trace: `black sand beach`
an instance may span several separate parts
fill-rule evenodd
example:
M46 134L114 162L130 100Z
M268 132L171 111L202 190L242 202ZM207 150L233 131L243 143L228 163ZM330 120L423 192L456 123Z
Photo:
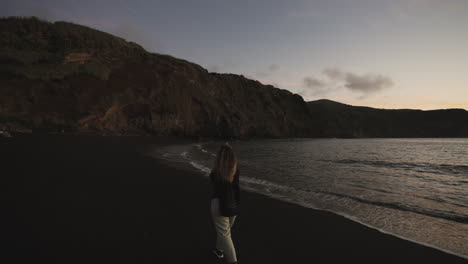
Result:
M187 168L174 168L141 153L148 148L182 141L178 139L167 138L66 135L17 135L11 138L0 138L1 192L2 209L0 235L3 244L0 259L1 263L221 263L210 255L215 236L209 213L210 186L207 179ZM313 210L268 198L257 194L242 192L242 211L233 231L240 263L468 263L465 259L385 234L331 213Z

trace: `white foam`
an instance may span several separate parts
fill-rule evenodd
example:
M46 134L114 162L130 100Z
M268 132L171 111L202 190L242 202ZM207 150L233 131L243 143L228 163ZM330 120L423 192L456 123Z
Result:
M210 175L211 169L201 164L194 161L190 161L190 164L195 168L199 170L206 176Z
M204 144L200 144L200 143L198 144L194 144L193 146L197 148L202 152L208 154L210 154L212 156L216 156L216 154L210 152L204 148L203 147Z

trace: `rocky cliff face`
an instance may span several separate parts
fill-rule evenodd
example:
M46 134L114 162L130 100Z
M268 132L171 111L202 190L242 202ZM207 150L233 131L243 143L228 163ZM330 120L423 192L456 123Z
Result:
M310 117L306 104L300 96L236 75L211 73L195 64L165 55L148 53L137 45L99 31L65 22L48 23L34 19L9 18L0 20L1 36L0 67L0 122L33 129L49 129L130 133L144 133L198 136L237 137L273 137L306 136L311 132L308 122Z
M318 101L306 103L299 95L237 75L211 73L198 65L166 55L149 53L136 44L97 30L65 22L48 23L34 18L2 18L0 22L0 131L25 131L38 130L59 131L64 130L121 133L221 137L428 137L448 136L468 137L468 112L464 110L419 111L415 110L384 110L349 106L330 101Z

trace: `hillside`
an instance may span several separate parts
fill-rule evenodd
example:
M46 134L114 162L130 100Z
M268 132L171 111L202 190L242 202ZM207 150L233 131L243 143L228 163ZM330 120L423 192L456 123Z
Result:
M322 100L306 103L301 96L239 75L210 73L199 65L166 55L150 53L137 44L109 34L83 26L65 22L50 23L33 18L0 18L0 131L88 131L100 133L141 134L242 138L251 137L468 137L468 112L464 110L439 110L431 111L409 110L385 110L350 106L326 100Z
M429 111L402 109L398 110L377 109L368 107L351 106L327 100L319 100L317 101L307 102L311 116L315 116L314 123L319 137L343 137L350 138L373 137L468 137L468 111L461 109L431 110Z

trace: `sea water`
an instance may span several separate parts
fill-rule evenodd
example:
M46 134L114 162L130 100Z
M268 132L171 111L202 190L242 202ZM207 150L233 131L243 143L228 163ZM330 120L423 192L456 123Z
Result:
M294 203L309 208L330 211L386 233L442 250L446 252L468 258L468 139L287 139L283 140L230 141L238 157L241 176L241 187L246 190L263 194L278 199ZM151 154L158 158L189 165L203 174L208 175L214 162L217 150L223 142L209 142L170 146L154 150Z

